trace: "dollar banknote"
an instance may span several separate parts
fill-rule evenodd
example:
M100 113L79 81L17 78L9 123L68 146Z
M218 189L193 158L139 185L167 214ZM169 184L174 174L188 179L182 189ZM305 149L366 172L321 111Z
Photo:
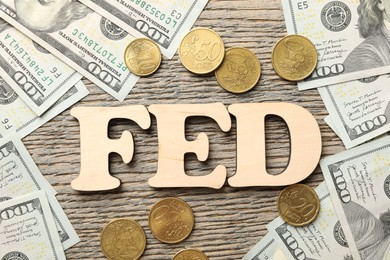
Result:
M83 3L110 20L131 34L137 37L146 37L156 42L159 46L163 55L170 59L173 57L183 37L190 29L209 0L170 0L166 1L158 0L123 0L119 1L105 0L79 0Z
M55 191L43 176L26 149L23 144L16 135L11 135L0 139L0 201L2 201L10 199L36 191L41 190L45 190L48 199L57 230L56 234L59 236L64 249L68 248L79 242L79 238L61 207L55 196Z
M44 191L37 191L32 193L9 200L0 202L0 259L4 260L19 259L27 260L32 259L66 260L65 254L60 242L57 232Z
M339 219L343 229L354 259L376 259L380 260L385 259L390 259L390 178L390 137L384 137L321 160L320 165Z
M46 111L77 82L81 79L81 75L27 37L1 19L0 20L0 75L37 115L41 115Z
M369 0L346 0L342 1L332 0L313 1L305 0L282 0L283 9L288 33L303 35L310 39L316 47L318 54L318 64L316 69L310 77L298 84L299 90L314 88L387 73L390 73L390 21L388 16L384 15L384 8L377 8L377 3ZM305 61L301 59L304 49L293 42L285 42L289 64L296 66Z
M316 192L320 200L320 212L316 219L309 225L301 227L296 227L289 225L279 217L266 226L275 239L279 247L287 258L292 260L309 259L330 259L351 260L353 259L346 239L344 235L343 229L337 216L328 190L325 182L323 182L316 188Z
M0 17L19 30L90 80L118 100L123 101L137 81L139 77L129 72L124 60L124 53L127 45L135 38L105 18L94 12L83 4L77 1L61 1L51 2L36 0L0 0Z
M47 112L40 116L37 116L17 94L13 90L4 80L0 78L0 133L7 135L6 133L17 133L22 138L23 138L65 110L79 101L87 95L88 91L82 82L80 81L71 88L58 100L53 105Z
M347 149L356 146L384 133L390 130L390 92L387 85L390 84L390 76L385 74L385 75L343 83L341 83L318 89L331 118L333 123L337 129L338 135Z
M282 252L278 246L274 238L269 233L263 237L242 259L243 260L287 260L287 259Z

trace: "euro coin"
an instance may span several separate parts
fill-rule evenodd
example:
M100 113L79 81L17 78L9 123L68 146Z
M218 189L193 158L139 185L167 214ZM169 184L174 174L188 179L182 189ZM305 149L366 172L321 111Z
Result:
M155 72L159 67L161 63L162 58L161 56L161 52L157 44L151 40L146 38L138 38L129 43L125 51L125 62L129 70L133 73L139 76L147 76Z
M208 258L202 251L195 249L186 249L179 251L173 258L173 260L193 260L191 259L198 260L208 260Z
M282 190L278 198L277 205L280 216L289 224L293 226L302 226L307 225L314 221L318 215L320 208L320 202L318 197L316 193L310 186L303 184L296 184L289 186Z
M196 74L207 74L215 70L221 63L224 57L224 44L221 38L217 33L210 29L200 27L192 30L186 35L184 37L179 47L179 57L184 67L190 71Z
M304 79L310 76L315 69L317 64L317 51L314 45L310 40L305 37L298 35L288 35L278 41L274 48L272 52L272 64L274 69L279 76L287 80L294 81L299 81Z
M150 212L149 217L149 227L154 236L159 240L163 242L172 244L174 243L178 243L182 241L189 236L194 226L194 218L193 211L187 203L180 199L171 197L171 198L162 199L153 206Z
M249 50L245 48L236 47L226 50L224 59L222 63L215 72L215 75L218 82L224 89L230 92L237 93L242 93L248 91L254 87L257 83L260 77L261 73L260 63L256 55Z
M104 254L108 259L115 260L134 260L138 259L143 253L145 249L146 245L146 237L144 231L140 225L136 221L126 218L121 219L117 219L112 221L104 227L101 235L100 242L101 247Z

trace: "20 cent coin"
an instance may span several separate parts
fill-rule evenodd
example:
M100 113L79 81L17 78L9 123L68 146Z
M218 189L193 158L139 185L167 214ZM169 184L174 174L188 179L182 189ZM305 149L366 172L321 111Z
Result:
M135 260L139 258L143 253L145 249L146 245L146 237L144 231L140 225L135 221L131 219L127 218L117 219L110 222L103 230L101 236L100 242L102 250L104 254L108 259L115 260Z
M193 211L187 203L180 199L171 197L171 198L162 199L153 206L150 212L149 217L149 227L155 237L159 240L166 243L177 243L182 241L189 236L194 226L194 218Z
M203 28L199 27L192 30L184 37L179 47L179 57L183 66L193 73L200 74L206 74L211 72L215 70L221 63L224 57L224 44L220 36L216 32L212 30L207 28Z
M179 251L173 258L173 260L208 260L208 258L202 251L195 249L186 249Z
M279 195L277 203L278 211L281 217L289 224L295 226L302 226L312 223L318 215L320 208L320 202L318 197L315 191L310 186L303 184L294 184L283 189Z
M129 70L133 73L139 76L147 76L153 73L157 70L161 63L162 58L161 56L161 52L157 44L151 40L146 38L138 38L129 43L125 51L125 62Z
M317 51L314 45L310 40L305 37L298 35L288 35L279 40L276 44L272 52L272 64L274 69L279 76L287 80L293 81L297 81L302 80L310 76L315 69L317 64Z
M216 79L222 87L226 90L230 92L237 93L242 93L247 91L253 88L259 80L261 72L260 63L258 59L254 53L249 50L245 48L236 47L226 50L224 59L222 63L215 72Z

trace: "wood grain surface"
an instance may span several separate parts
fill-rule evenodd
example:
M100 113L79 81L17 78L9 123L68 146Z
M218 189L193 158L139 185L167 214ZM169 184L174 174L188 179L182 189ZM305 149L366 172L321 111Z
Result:
M276 205L277 196L283 187L231 188L227 183L219 190L202 188L156 189L149 186L147 180L156 173L158 148L156 119L152 116L152 126L147 131L143 130L134 123L124 120L113 120L109 135L114 138L119 136L125 128L133 133L135 144L135 153L131 164L124 164L118 155L111 156L111 173L122 181L120 189L112 192L98 192L80 193L71 188L70 183L78 174L80 166L79 122L71 116L68 109L64 112L22 140L43 174L58 192L57 197L81 239L80 243L65 252L68 259L106 259L101 251L99 239L103 227L112 219L126 217L132 218L140 223L144 229L147 237L147 247L141 259L172 259L175 253L184 248L196 248L202 250L211 259L239 259L267 233L266 225L278 216ZM121 106L135 104L148 105L152 104L201 103L221 102L225 104L283 101L298 104L310 111L316 118L321 129L323 141L322 158L344 150L344 146L323 120L327 112L317 90L298 91L296 84L283 80L273 71L271 63L271 52L274 45L279 39L287 34L280 0L210 0L194 26L210 27L221 35L226 47L246 47L253 51L261 62L262 74L259 83L249 92L242 94L231 94L221 88L213 75L201 76L192 74L181 65L177 54L170 60L164 58L158 71L150 77L141 78L124 102L119 102L86 79L82 79L90 91L89 95L75 106ZM189 140L194 139L201 130L209 136L210 144L210 154L207 162L199 162L193 154L186 156L186 170L189 175L203 175L209 173L219 164L226 166L229 177L235 173L236 161L236 125L233 117L232 130L227 133L222 132L214 121L206 118L189 118L186 129ZM195 227L191 235L184 241L178 244L165 244L154 238L148 227L148 215L151 208L158 200L170 196L178 197L184 200L192 207L195 217ZM268 117L266 127L267 168L270 173L280 173L286 167L289 153L289 135L283 121L276 117ZM319 166L313 174L303 182L315 187L324 179Z

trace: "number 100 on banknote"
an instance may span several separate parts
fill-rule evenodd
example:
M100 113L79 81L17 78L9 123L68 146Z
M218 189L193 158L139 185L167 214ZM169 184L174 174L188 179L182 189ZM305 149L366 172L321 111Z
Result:
M119 0L115 1L109 0L79 0L101 15L112 21L132 35L136 37L146 37L154 41L159 45L163 55L168 58L172 58L177 50L181 40L190 29L209 0Z
M345 0L341 1L329 0L322 1L282 0L288 34L300 34L310 39L316 47L318 54L318 66L312 75L304 81L298 83L298 88L301 90L314 88L386 73L390 72L390 16L385 15L386 12L390 13L385 6L386 1L356 0ZM293 43L285 42L292 60L296 57L295 53L299 52L299 46Z

